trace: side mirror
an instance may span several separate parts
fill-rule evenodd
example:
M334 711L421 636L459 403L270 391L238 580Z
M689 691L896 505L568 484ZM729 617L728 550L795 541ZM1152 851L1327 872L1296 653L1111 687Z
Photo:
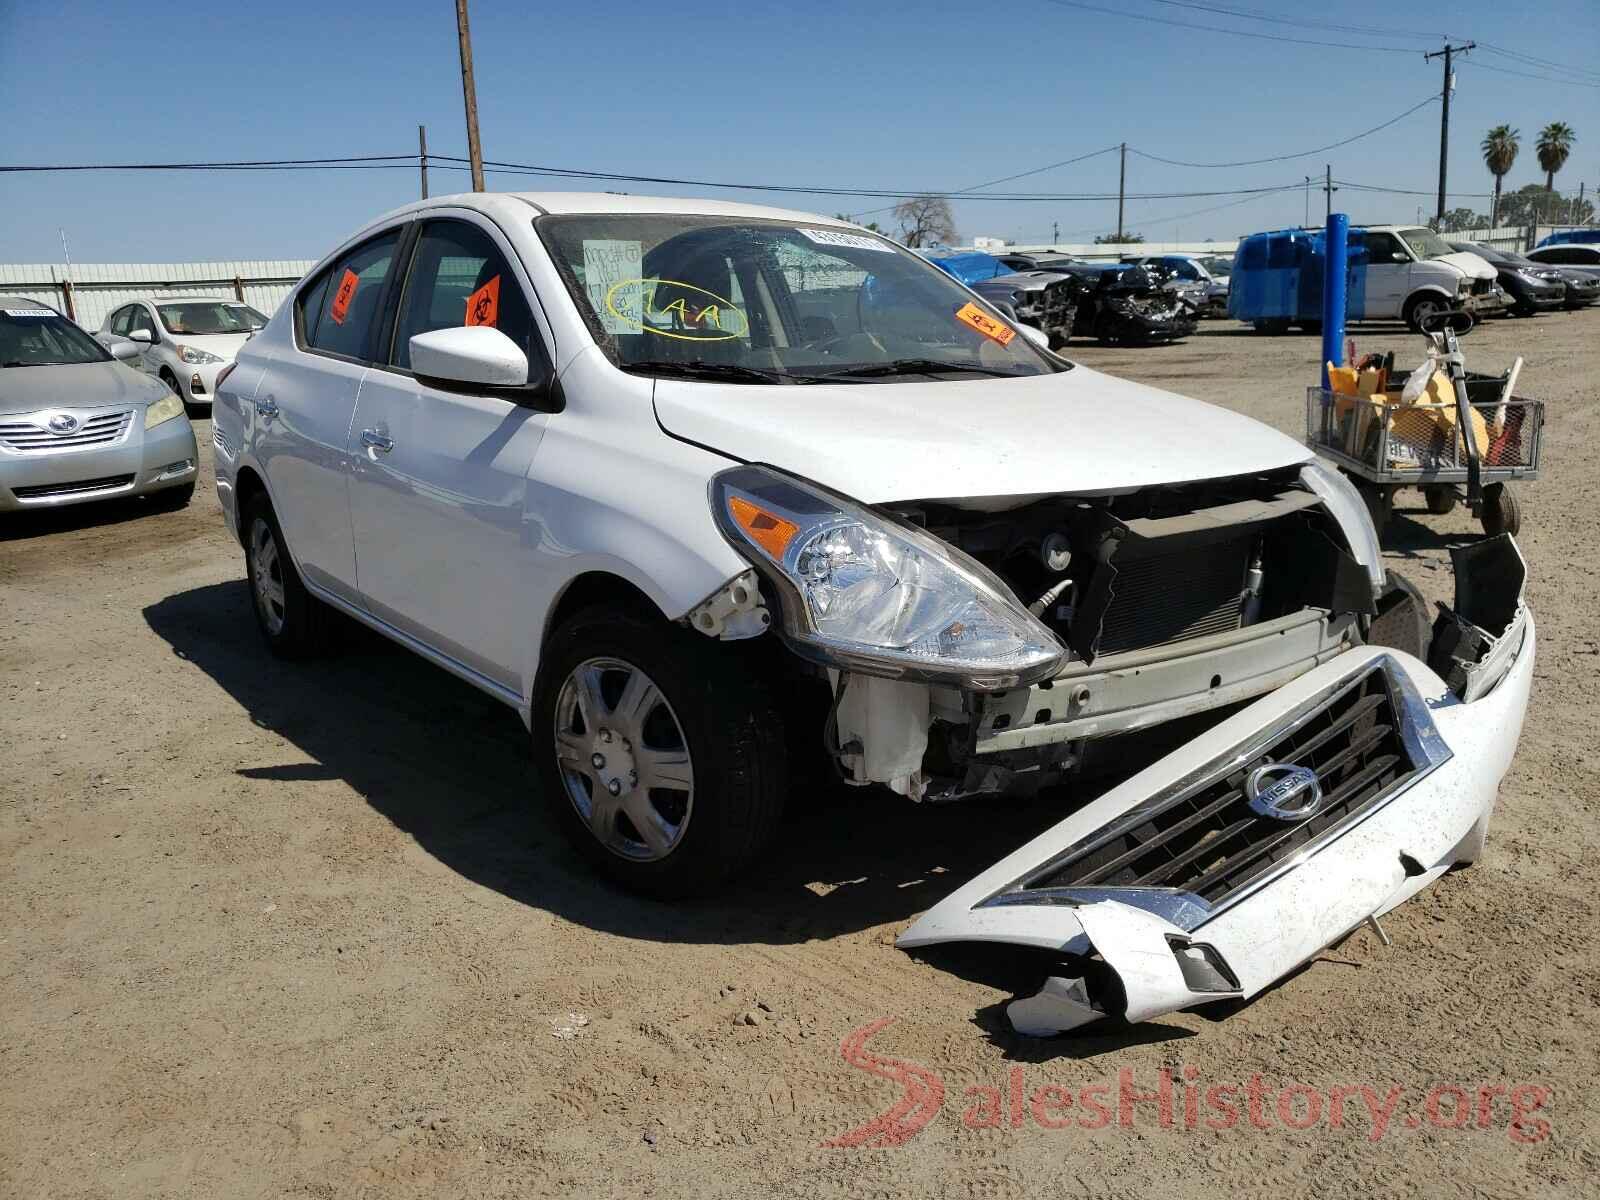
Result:
M526 354L508 337L497 329L487 326L462 326L435 330L413 336L409 341L411 366L418 377L454 384L468 384L492 387L525 387L529 381L529 364Z
M108 347L108 352L118 361L128 361L139 357L142 351L140 346L129 341L121 341Z
M152 331L145 329L137 329L130 332L127 336L130 341L146 344L153 344L155 339Z
M1409 256L1402 251L1393 251L1390 256L1393 261L1399 263L1409 263L1411 260Z
M1049 349L1049 338L1044 332L1033 326L1019 323L1017 327L1027 340L1040 349Z

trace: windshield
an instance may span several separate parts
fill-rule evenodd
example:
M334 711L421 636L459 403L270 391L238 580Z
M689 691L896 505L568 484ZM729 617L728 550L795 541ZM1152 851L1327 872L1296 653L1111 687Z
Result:
M1427 228L1412 228L1399 231L1398 235L1419 259L1429 259L1438 258L1454 252L1448 243L1437 234Z
M1212 256L1201 259L1201 263L1211 276L1220 280L1231 275L1232 259L1218 256Z
M157 310L166 329L173 334L199 335L247 333L263 328L268 319L252 307L238 302L204 301L157 305Z
M11 367L81 364L109 361L111 357L96 341L74 324L51 309L42 307L7 307L0 310L0 365Z
M811 382L830 377L887 378L941 372L1029 377L1066 368L1037 350L1012 324L937 268L881 238L842 229L774 221L680 215L607 214L540 217L535 224L599 346L622 369L712 376L734 382Z

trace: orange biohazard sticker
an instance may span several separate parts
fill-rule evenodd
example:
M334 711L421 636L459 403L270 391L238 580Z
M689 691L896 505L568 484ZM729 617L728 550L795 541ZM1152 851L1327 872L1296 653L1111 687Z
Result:
M482 326L497 327L498 313L498 303L501 279L497 274L467 298L464 325L469 326Z
M985 313L970 301L955 313L955 318L1003 346L1008 345L1016 335L1015 330Z
M353 271L346 269L335 292L330 309L330 315L336 323L342 325L346 318L350 304L359 286L359 278Z

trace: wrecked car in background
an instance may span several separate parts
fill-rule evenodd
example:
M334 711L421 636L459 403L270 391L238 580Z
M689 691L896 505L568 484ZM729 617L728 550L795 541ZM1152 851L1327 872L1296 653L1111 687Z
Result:
M1171 277L1161 270L1123 263L1078 263L1063 269L1076 284L1077 334L1095 337L1104 344L1147 344L1173 341L1192 335L1197 327L1199 300L1175 292L1169 288Z
M325 646L330 609L360 620L517 710L530 732L539 801L595 866L625 886L665 898L705 890L758 859L776 835L791 778L815 755L848 783L928 802L1040 790L1105 757L1159 761L1086 805L1064 794L1063 821L927 912L900 943L981 940L1047 948L1070 966L1025 1025L1062 1028L1104 1014L1137 1019L1222 996L1249 995L1481 850L1498 784L1515 752L1535 646L1515 543L1506 535L1457 554L1457 603L1430 628L1415 590L1385 573L1367 506L1347 479L1296 441L1234 412L1096 372L1049 353L952 277L868 230L804 213L712 201L569 193L473 194L409 204L359 230L310 272L220 383L215 412L216 482L224 520L242 545L256 620L268 649L290 659Z
M1015 271L999 258L982 252L929 254L929 261L971 288L986 299L1009 308L1021 323L1045 333L1050 349L1065 345L1073 333L1076 316L1074 297L1077 290L1064 281L1057 268Z

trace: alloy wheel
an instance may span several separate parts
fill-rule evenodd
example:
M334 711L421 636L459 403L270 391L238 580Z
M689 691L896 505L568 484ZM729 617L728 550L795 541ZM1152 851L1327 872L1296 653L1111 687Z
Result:
M282 633L286 619L283 565L277 542L270 524L265 518L259 516L253 521L250 532L250 574L253 597L268 632L275 637Z

